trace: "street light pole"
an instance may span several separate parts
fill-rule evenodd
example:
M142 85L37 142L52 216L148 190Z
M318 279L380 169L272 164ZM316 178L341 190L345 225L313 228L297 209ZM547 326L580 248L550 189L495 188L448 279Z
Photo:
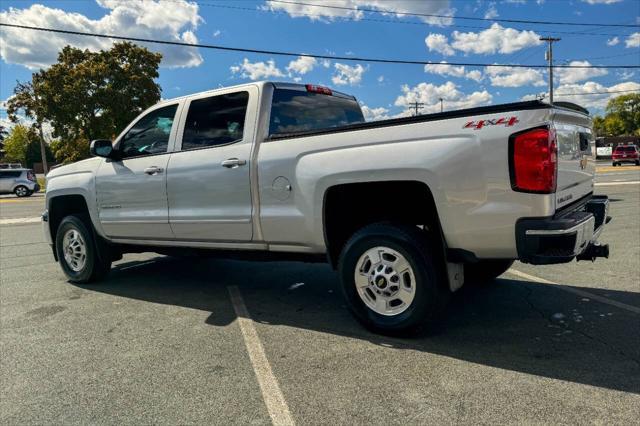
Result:
M540 40L548 42L548 49L545 56L548 62L549 82L549 102L552 106L553 102L553 47L553 43L561 40L560 38L546 37L541 37Z
M443 98L439 98L440 104L440 108L441 106L440 110L442 111L440 111L442 114L443 110Z

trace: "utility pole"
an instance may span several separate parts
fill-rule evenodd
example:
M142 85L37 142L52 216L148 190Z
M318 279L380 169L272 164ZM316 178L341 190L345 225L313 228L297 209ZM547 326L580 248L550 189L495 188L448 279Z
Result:
M549 102L551 106L553 103L553 47L553 43L561 40L560 38L546 37L541 37L539 41L546 41L548 44L548 49L545 55L545 59L548 61L549 83Z
M409 105L410 107L415 109L415 116L419 115L419 109L421 109L424 107L424 103L415 101L417 102L410 103Z
M443 110L443 98L439 98L440 104L440 111L442 114Z

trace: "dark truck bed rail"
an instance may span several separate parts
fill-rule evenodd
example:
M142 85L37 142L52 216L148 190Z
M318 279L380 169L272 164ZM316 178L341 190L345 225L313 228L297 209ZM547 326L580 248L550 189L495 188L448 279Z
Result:
M269 136L267 140L274 140L287 139L326 134L361 130L402 125L457 118L469 116L514 111L559 108L567 109L589 115L588 111L578 105L566 102L560 102L553 105L537 100L526 101L479 107L429 114L407 117L397 118L353 124L337 127L299 132L274 134Z

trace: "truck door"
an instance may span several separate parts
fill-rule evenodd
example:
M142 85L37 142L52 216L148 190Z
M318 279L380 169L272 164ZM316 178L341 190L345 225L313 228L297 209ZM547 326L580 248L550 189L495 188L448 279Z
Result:
M164 240L174 238L169 224L166 188L166 171L170 153L169 147L175 138L174 123L179 103L157 107L144 115L135 122L118 142L116 147L120 160L106 160L101 164L96 176L96 188L100 222L106 235L113 238L148 239L159 239Z
M252 144L258 105L258 88L250 87L240 90L232 90L213 95L199 95L187 100L178 132L177 146L169 161L167 186L170 224L176 238L180 240L205 241L250 242L253 235L251 189L250 177Z

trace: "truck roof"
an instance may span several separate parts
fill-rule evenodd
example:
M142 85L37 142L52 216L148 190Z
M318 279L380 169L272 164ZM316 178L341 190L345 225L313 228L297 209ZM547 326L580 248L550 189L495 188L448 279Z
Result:
M282 82L265 80L261 81L254 81L232 86L227 86L189 94L178 97L168 99L164 99L157 104L162 104L172 102L197 95L208 94L214 94L219 91L225 91L231 89L240 89L252 86L257 86L260 88L270 84L277 88L286 89L304 89L307 84L301 83ZM352 95L331 89L332 93L338 96L353 99L357 99Z

